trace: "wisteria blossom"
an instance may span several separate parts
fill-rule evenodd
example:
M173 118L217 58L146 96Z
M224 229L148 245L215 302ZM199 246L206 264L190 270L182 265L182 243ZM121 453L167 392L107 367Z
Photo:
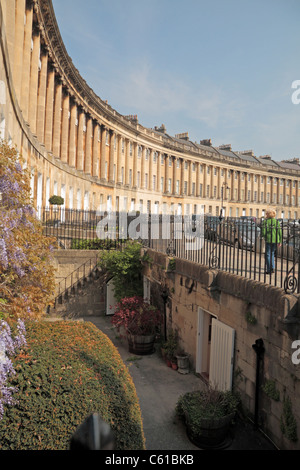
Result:
M0 314L0 319L7 316L15 318L40 318L44 314L46 307L50 304L54 289L54 269L51 260L51 248L56 241L44 236L42 226L36 215L31 199L30 176L29 171L21 167L21 161L15 149L11 148L0 139L0 301L5 299L5 304L1 303Z
M26 332L24 322L20 319L17 324L17 333L13 338L11 329L7 322L3 321L0 322L0 419L2 419L5 405L13 405L17 402L12 395L17 391L16 387L9 386L8 383L9 378L13 376L15 372L11 358L19 350L27 345L26 338Z

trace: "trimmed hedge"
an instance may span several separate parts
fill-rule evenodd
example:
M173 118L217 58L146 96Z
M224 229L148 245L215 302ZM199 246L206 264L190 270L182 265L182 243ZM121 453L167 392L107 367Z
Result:
M115 437L115 450L145 450L145 442L142 425L141 413L135 388L130 375L117 350L107 336L89 322L49 322L26 322L26 339L29 346L14 359L16 374L11 382L19 389L14 395L18 403L13 406L7 406L3 418L0 422L0 450L69 450L70 439L75 430L91 413L96 412L110 425Z

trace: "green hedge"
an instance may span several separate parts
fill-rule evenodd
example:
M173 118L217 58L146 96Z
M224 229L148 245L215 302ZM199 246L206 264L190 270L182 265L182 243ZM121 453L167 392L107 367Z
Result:
M17 400L17 405L7 406L3 418L0 422L0 450L69 450L70 439L75 430L91 413L96 412L111 426L115 436L115 450L145 449L145 443L142 426L141 413L135 388L130 375L117 350L106 335L89 322L26 322L28 348L13 359L16 372L11 384L19 389L14 396Z
M105 239L106 240L98 239L72 239L71 244L71 249L92 250L103 249L108 250L117 246L117 244L115 240Z

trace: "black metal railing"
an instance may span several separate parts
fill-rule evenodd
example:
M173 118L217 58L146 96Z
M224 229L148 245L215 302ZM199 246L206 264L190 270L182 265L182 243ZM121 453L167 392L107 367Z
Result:
M45 234L56 238L60 246L65 248L98 249L119 249L129 239L137 239L145 246L172 256L182 258L241 276L267 283L283 288L287 293L299 293L300 229L299 220L280 219L272 228L275 243L271 248L268 238L269 228L264 230L265 220L256 220L250 217L230 218L222 218L205 215L189 216L148 214L117 212L82 211L58 208L39 211ZM269 270L266 262L269 249L274 257L274 264Z

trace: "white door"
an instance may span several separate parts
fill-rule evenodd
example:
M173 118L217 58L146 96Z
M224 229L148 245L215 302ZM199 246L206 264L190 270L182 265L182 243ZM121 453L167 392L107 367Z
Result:
M234 351L234 344L235 330L221 322L215 318L212 318L211 344L210 353L209 381L211 386L219 390L231 390L232 386L233 365Z

